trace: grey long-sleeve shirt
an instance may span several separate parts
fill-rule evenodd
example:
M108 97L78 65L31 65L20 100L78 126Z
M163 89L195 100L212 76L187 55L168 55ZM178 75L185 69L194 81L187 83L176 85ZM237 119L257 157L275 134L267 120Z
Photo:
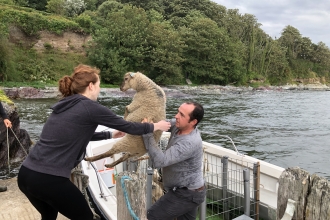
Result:
M178 130L175 125L175 120L171 120L171 135L166 150L163 152L156 143L152 133L143 135L145 145L155 168L162 168L162 173L164 188L168 190L174 187L186 187L189 189L196 189L204 185L204 182L202 170L203 149L201 136L199 131L196 127L190 134L180 135L177 134Z
M72 169L81 161L86 149L88 142L92 139L99 139L103 136L93 136L98 125L102 125L135 135L140 135L153 132L154 128L153 124L145 123L146 124L129 122L116 115L106 107L82 95L76 94L67 97L56 103L52 108L53 111L47 120L40 135L40 139L33 148L23 163L23 166L35 171L42 173L65 177L69 178ZM102 135L107 138L106 133Z

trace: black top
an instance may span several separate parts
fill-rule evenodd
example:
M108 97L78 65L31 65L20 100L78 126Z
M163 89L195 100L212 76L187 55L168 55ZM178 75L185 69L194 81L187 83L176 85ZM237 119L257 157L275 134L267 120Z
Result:
M8 117L3 107L1 101L0 104L0 114L3 119L8 119Z
M23 164L26 168L42 173L69 178L72 169L82 160L89 142L93 137L95 131L98 125L103 125L107 127L115 129L134 135L140 135L152 132L154 128L153 124L129 122L118 116L109 109L99 103L79 94L75 94L67 97L61 100L52 107L53 111L47 120L41 132L40 139L32 149Z

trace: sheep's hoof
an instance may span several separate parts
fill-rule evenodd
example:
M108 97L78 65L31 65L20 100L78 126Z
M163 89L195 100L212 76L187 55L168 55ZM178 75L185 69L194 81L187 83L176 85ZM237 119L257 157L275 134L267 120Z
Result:
M112 168L114 167L110 165L112 164L105 164L104 166L108 168Z

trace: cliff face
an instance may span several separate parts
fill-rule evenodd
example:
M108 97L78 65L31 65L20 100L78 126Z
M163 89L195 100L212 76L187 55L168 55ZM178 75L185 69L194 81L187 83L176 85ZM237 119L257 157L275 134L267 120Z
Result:
M85 53L85 47L91 39L92 39L90 35L84 35L72 32L66 32L60 35L55 34L47 31L40 31L37 36L27 36L25 33L15 26L11 26L9 29L9 41L12 43L19 44L27 48L32 48L38 51L44 51L48 47L56 48L64 52Z
M10 163L19 162L23 160L28 152L31 145L32 145L30 137L26 130L20 128L20 122L18 113L16 109L15 105L8 105L7 103L1 102L8 116L12 123L13 127L8 129L5 126L1 118L0 127L0 169L3 168L8 167L8 144L9 141L9 153ZM8 141L7 143L7 130L8 132ZM15 134L14 136L13 131Z

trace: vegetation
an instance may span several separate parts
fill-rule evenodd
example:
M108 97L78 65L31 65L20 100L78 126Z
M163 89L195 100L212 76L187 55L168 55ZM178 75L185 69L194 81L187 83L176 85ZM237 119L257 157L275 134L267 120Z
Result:
M55 84L61 76L71 73L74 66L79 63L90 64L101 68L102 83L117 85L121 79L123 73L130 71L141 71L159 84L164 85L185 83L185 78L189 78L194 84L245 85L253 85L266 84L277 85L294 82L298 80L309 78L318 78L324 83L330 80L330 49L322 42L315 44L307 37L303 37L297 29L289 25L284 28L279 39L273 39L261 29L256 17L250 14L241 15L237 9L228 9L209 0L196 1L192 0L107 0L44 0L40 1L30 0L0 0L0 80L5 83L9 81L17 81L27 83L48 83ZM12 46L9 42L9 30L10 26L16 26L29 36L38 36L39 31L46 30L60 35L66 31L92 35L93 40L90 44L85 45L86 55L60 52L55 49L49 44L45 44L45 52L36 52L28 46L23 47L20 43Z
M13 101L12 101L5 95L4 91L0 90L0 102L6 102L8 104L13 105L14 104Z

